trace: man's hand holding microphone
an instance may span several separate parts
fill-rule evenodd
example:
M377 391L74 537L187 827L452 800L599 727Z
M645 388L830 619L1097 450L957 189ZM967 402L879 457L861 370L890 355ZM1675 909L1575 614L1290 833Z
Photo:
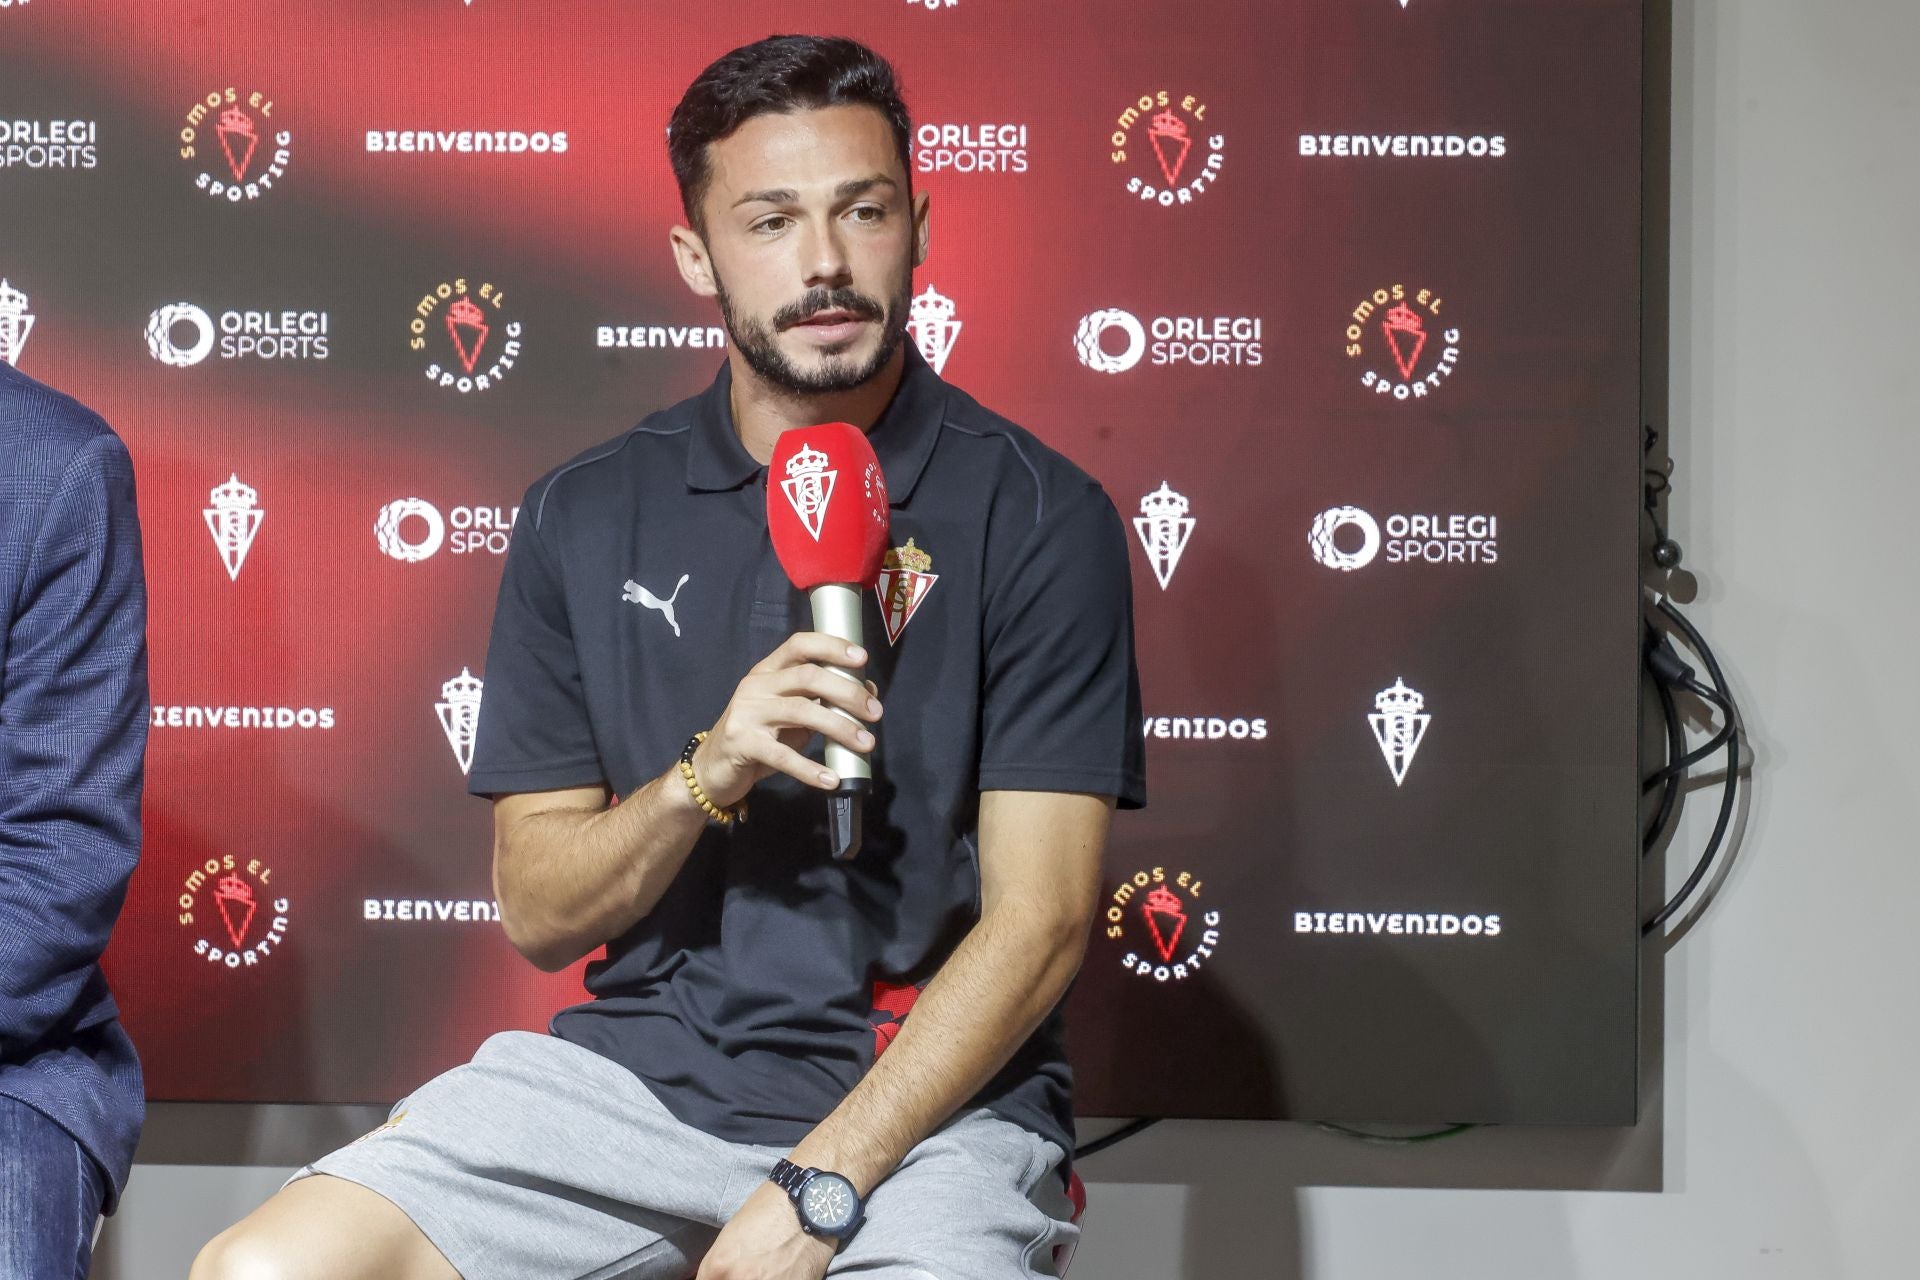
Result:
M883 470L864 432L843 422L783 431L768 466L767 525L774 548L794 587L809 592L815 630L794 634L743 678L716 727L697 745L690 761L699 787L722 809L737 803L761 779L778 770L829 794L829 846L835 859L851 859L862 842L862 797L873 785L868 756L875 738L861 723L876 721L881 713L877 687L855 673L864 665L862 600L878 576L890 532L890 511ZM824 769L799 751L815 731L827 740Z
M815 732L863 756L875 742L861 722L877 722L883 712L873 682L854 683L833 668L856 671L865 666L866 652L836 636L814 631L796 632L743 677L716 724L696 749L692 763L701 786L716 805L726 809L739 801L761 780L778 771L820 790L834 791L842 779L800 752Z

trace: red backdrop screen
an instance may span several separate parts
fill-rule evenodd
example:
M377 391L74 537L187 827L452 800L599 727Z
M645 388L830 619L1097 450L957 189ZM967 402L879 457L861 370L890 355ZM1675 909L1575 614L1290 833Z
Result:
M1630 1122L1635 1111L1637 573L1641 14L1636 0L862 1L699 4L453 0L132 4L12 0L0 28L0 357L94 405L128 440L137 468L151 598L151 731L143 856L107 964L155 1099L386 1101L464 1058L494 1029L537 1026L580 995L578 971L541 976L506 943L491 896L489 807L462 790L492 608L518 495L544 470L706 384L724 356L716 312L681 286L666 246L679 207L663 144L667 114L698 70L735 44L795 27L859 36L896 62L915 118L915 182L933 195L933 256L916 276L913 338L943 375L1083 464L1131 522L1151 806L1116 820L1100 921L1070 1005L1079 1106L1087 1114Z

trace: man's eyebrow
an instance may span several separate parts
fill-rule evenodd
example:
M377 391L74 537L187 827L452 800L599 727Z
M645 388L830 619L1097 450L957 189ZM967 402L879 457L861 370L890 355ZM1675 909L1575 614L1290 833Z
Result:
M791 189L768 189L770 190L751 191L746 193L736 201L734 207L750 203L761 202L775 204L790 203L797 200L797 192Z
M847 198L863 194L878 186L886 186L897 190L898 186L892 179L882 174L860 179L849 180L840 184L836 189L836 198Z
M898 190L898 184L892 179L883 174L841 182L835 189L836 198L843 199L861 195L881 185ZM789 188L750 191L744 194L735 202L734 207L752 203L787 204L798 201L798 192Z

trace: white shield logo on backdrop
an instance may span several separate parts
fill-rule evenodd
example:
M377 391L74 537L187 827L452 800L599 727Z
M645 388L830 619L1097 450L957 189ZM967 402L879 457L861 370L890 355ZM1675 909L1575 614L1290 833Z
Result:
M1187 545L1197 521L1188 515L1189 503L1185 497L1173 491L1164 480L1161 487L1141 499L1141 514L1132 521L1162 590L1169 588L1171 578Z
M938 293L930 286L912 300L907 330L924 358L937 374L941 373L962 328L962 322L956 318L956 305L952 300Z
M1376 711L1367 717L1397 786L1402 785L1432 718L1430 714L1424 713L1424 696L1406 685L1403 679L1397 678L1394 685L1375 696Z
M258 507L257 491L239 481L235 472L228 482L211 491L210 499L212 506L203 510L203 516L231 580L236 580L264 519L264 510Z
M471 674L470 669L464 667L460 675L442 684L443 700L434 705L447 740L464 775L470 773L473 758L478 716L483 694L483 681Z
M16 366L32 330L35 318L27 309L30 300L26 294L12 287L4 278L0 278L0 362Z

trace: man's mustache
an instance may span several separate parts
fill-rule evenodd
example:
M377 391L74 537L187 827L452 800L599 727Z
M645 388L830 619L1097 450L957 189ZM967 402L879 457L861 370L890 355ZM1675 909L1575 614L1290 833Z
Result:
M885 310L880 304L850 288L830 290L822 288L810 292L801 299L782 308L773 315L772 322L776 329L784 330L806 321L813 316L824 312L840 310L866 320L880 320L885 318Z

